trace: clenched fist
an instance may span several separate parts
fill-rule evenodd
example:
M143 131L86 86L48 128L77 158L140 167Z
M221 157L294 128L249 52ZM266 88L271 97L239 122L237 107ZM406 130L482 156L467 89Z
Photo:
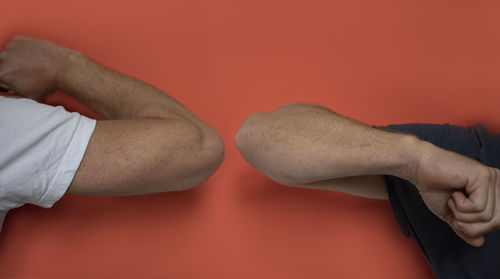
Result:
M50 42L24 36L16 36L6 47L4 51L0 53L0 87L13 91L18 95L36 100L40 100L46 95L58 89L58 81L64 74L69 54L75 51Z
M414 174L413 182L417 187L424 201L430 210L444 221L448 223L459 236L473 246L481 246L484 242L484 234L500 228L500 173L498 169L488 167L471 159L455 153L440 149L434 146L429 146L423 154Z

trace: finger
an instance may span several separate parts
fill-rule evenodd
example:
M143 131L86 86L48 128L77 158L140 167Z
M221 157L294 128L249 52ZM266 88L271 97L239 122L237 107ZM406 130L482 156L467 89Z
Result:
M458 210L457 207L456 203L453 198L450 198L447 203L448 206L452 212L454 218L460 221L465 222L471 223L474 222L481 222L475 213L465 213Z
M458 210L462 212L476 212L477 210L477 205L470 199L461 192L454 192L452 195L452 199L453 199L456 205Z
M477 237L482 236L491 231L495 230L497 226L492 222L474 223L467 223L459 221L454 221L453 223L453 227L458 230L463 232L466 235L470 237Z
M491 179L486 179L484 178L475 185L468 188L470 189L466 189L468 196L461 192L456 192L452 194L452 196L456 203L458 209L463 212L479 212L484 211L486 207L489 194L489 191L491 187Z
M459 210L456 201L452 198L449 199L447 204L456 219L460 221L469 223L482 222L486 222L492 220L494 216L494 205L493 196L489 195L486 207L484 211L480 212L463 212Z
M487 168L488 176L484 172L482 176L484 178L478 183L474 184L478 185L467 198L462 192L455 192L451 194L454 201L455 209L454 215L460 220L470 222L481 222L491 220L495 209L495 199L497 179L497 169ZM471 214L468 216L459 213ZM454 206L449 204L450 208Z
M466 190L469 198L476 207L472 207L478 212L484 211L484 210L488 204L488 201L491 201L492 197L494 197L494 192L496 184L497 178L497 172L492 168L486 168L481 171L480 177L475 184L474 182L470 187L466 186Z
M463 232L457 229L453 228L452 228L455 233L467 243L472 246L477 247L481 247L484 243L484 236L472 237L468 236Z

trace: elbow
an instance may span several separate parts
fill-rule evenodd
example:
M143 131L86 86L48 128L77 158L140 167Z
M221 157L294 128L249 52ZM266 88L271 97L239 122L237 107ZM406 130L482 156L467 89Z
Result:
M263 121L264 116L263 113L254 113L247 117L237 132L235 136L235 145L240 153L249 163L253 165L253 162L258 159L257 153L261 150L258 149L263 147L263 141L260 135L263 133L265 121Z
M206 125L202 126L190 123L191 127L185 130L186 134L180 148L183 149L181 161L186 163L182 176L182 177L176 187L176 190L186 190L197 186L203 183L211 177L223 162L225 154L224 145L220 135L212 128Z
M272 180L280 184L291 186L297 186L297 181L296 177L299 173L289 172L296 165L295 158L291 157L289 153L283 145L280 136L273 133L272 130L274 130L270 113L254 113L247 117L235 136L235 143L236 147L244 159L252 166Z
M225 150L222 138L221 137L218 132L211 128L209 128L203 132L202 140L200 144L201 152L205 156L203 161L207 170L205 174L207 178L211 176L219 167L222 163L224 159L225 155Z

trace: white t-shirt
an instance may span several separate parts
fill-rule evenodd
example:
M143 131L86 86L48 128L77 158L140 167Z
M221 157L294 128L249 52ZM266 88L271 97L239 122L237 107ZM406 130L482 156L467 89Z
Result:
M83 157L90 139L95 127L96 121L75 113L68 112L62 107L55 107L41 104L29 99L20 99L0 97L0 212L21 206L27 203L49 208L62 197L71 183Z

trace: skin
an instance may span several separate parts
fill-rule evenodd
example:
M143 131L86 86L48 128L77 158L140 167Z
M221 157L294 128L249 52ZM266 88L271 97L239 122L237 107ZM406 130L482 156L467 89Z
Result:
M340 116L326 108L309 104L289 104L270 112L251 114L242 125L235 138L236 145L241 154L251 165L270 178L279 183L290 186L328 189L371 198L387 199L387 191L382 175L392 175L408 180L415 185L429 209L440 218L449 224L456 233L469 244L478 247L484 244L484 233L500 228L500 173L498 169L491 168L461 155L439 148L412 135L380 130Z
M222 140L216 131L171 97L154 87L104 67L91 60L80 52L60 46L50 42L24 36L16 36L0 54L0 86L15 93L11 96L41 100L49 93L60 90L78 99L102 117L97 123L83 159L68 190L69 193L92 195L131 195L187 189L201 184L216 170L223 160L224 150Z

